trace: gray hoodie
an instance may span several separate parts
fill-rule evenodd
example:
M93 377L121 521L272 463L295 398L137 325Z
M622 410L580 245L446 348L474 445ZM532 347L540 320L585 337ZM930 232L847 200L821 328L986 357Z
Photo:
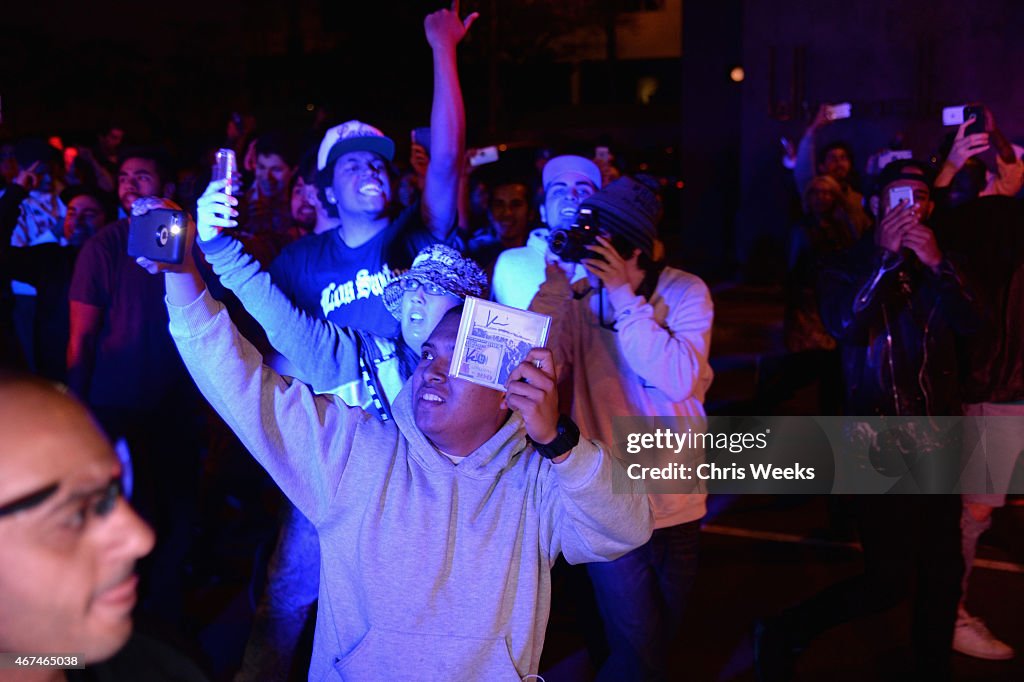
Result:
M611 478L617 463L599 443L582 440L565 462L554 464L539 457L529 444L522 419L515 413L489 441L456 465L440 454L413 423L410 386L393 403L395 422L381 422L331 396L317 396L303 383L279 376L261 363L260 355L235 329L222 306L206 293L186 307L169 306L171 333L199 388L301 512L317 526L321 547L320 603L309 680L517 680L538 670L550 600L550 568L560 551L572 563L611 560L645 542L651 534L652 517L645 495L612 493Z

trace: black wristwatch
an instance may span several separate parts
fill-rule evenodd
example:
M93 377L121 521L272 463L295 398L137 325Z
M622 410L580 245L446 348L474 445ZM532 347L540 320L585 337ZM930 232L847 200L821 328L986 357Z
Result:
M580 431L574 422L567 416L561 415L557 423L557 434L553 441L546 444L536 443L532 438L528 438L539 455L547 459L553 459L565 454L577 446L580 438Z

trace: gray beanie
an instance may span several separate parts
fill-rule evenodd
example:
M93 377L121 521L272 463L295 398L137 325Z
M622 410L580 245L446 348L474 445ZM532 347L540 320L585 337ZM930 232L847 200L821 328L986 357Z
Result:
M657 224L661 211L661 207L657 197L648 187L629 177L624 176L610 183L581 203L580 208L588 207L595 210L601 228L614 235L620 235L646 255L652 257L657 231Z

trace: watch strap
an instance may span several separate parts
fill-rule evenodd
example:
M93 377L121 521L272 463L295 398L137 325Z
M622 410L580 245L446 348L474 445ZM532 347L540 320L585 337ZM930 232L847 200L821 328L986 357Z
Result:
M565 454L577 446L580 438L580 432L575 423L567 415L561 415L557 423L557 434L554 440L545 444L538 443L528 436L528 440L532 443L538 454L547 459L553 459Z

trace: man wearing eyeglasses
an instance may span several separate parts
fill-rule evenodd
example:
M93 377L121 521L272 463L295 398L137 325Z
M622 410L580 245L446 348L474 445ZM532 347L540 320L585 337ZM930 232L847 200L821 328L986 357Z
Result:
M60 657L69 669L84 664L108 674L101 679L204 680L200 671L157 642L132 636L132 611L136 601L136 561L151 551L155 536L121 496L120 464L105 436L79 403L38 378L0 373L0 548L0 653ZM62 671L35 667L16 679L65 680ZM0 678L6 679L13 661L0 659ZM161 668L178 676L169 678L159 673Z

